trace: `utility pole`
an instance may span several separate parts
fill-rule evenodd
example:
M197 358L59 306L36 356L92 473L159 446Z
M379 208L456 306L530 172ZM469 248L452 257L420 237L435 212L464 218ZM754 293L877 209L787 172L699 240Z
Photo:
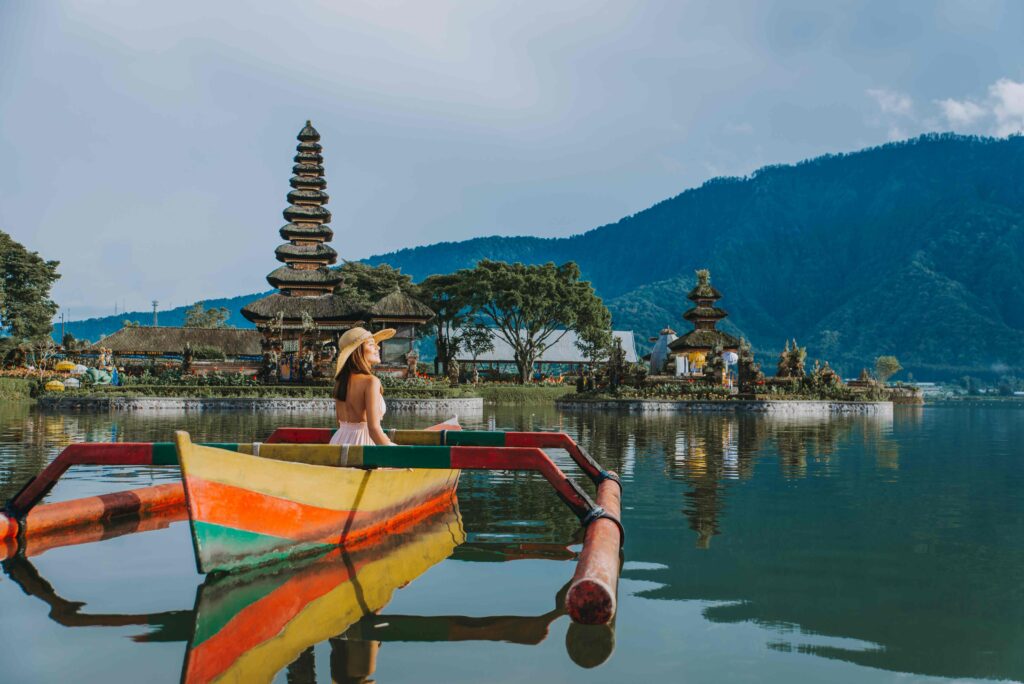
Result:
M64 343L65 333L65 314L62 310L61 315L61 345L65 344Z
M159 302L156 300L152 300L153 314L153 327L158 327L158 318L157 309Z

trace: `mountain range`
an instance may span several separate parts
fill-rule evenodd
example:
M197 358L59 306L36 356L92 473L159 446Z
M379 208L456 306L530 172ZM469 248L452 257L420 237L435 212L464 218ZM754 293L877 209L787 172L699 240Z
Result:
M828 358L847 375L872 364L876 355L893 354L919 379L1024 373L1024 137L990 138L934 134L851 153L822 156L793 165L767 166L744 178L716 178L612 224L566 238L488 237L416 247L372 257L366 263L392 265L416 279L472 266L481 258L532 263L576 261L611 311L616 329L633 329L641 342L668 325L680 333L690 327L681 317L696 268L710 268L714 285L724 294L719 304L730 313L723 329L748 337L768 370L785 340L795 338L815 358ZM148 320L149 312L71 323L68 328L77 336L93 339L117 329L124 318ZM259 294L207 302L233 310L232 324L244 325L236 309ZM171 324L184 316L184 308L160 314L162 324Z

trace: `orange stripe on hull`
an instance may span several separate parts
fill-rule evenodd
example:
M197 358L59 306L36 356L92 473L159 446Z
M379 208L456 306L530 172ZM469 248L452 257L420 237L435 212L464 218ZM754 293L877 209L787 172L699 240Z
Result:
M230 485L208 481L194 476L189 478L189 494L192 502L194 522L201 522L302 542L321 543L335 545L341 544L349 548L420 519L449 504L454 493L454 482L447 483L442 487L420 492L414 497L385 508L369 511L340 511L325 509L259 493Z

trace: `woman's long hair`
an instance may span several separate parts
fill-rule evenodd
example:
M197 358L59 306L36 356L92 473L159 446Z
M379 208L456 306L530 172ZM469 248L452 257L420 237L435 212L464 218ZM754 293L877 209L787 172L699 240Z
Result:
M346 399L349 380L352 375L368 375L372 374L371 368L362 351L363 347L361 343L350 355L339 372L336 374L333 392L334 398L340 401L345 401Z

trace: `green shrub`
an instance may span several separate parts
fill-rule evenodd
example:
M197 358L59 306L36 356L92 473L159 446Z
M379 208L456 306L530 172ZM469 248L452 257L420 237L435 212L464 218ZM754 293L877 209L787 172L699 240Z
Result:
M179 368L164 368L153 374L148 368L139 375L128 375L124 377L123 382L125 386L256 386L258 382L250 375L234 372L213 372L205 374L183 374Z
M0 400L11 401L24 401L29 400L39 392L41 385L38 380L26 378L10 378L4 377L0 379Z

